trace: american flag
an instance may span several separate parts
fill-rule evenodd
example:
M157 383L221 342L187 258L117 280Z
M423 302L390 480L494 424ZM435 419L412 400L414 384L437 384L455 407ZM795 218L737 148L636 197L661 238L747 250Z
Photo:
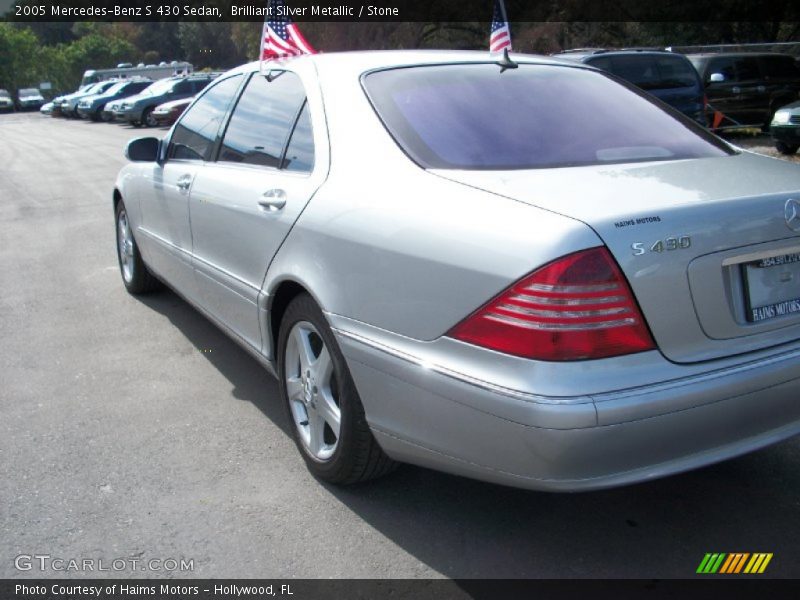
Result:
M503 0L495 0L492 20L490 34L490 41L489 46L490 52L500 52L507 48L510 52L512 49L510 31Z
M311 45L307 42L291 19L284 14L284 0L269 0L267 14L262 32L260 60L265 61L276 58L306 54L312 54L316 52Z

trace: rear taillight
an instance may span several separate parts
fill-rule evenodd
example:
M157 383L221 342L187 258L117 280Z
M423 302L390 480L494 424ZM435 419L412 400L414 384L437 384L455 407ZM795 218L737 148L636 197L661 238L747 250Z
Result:
M653 349L654 343L626 280L606 248L600 247L565 256L533 272L496 297L449 331L447 335L465 342L525 358L552 361L563 361L600 358L633 353Z

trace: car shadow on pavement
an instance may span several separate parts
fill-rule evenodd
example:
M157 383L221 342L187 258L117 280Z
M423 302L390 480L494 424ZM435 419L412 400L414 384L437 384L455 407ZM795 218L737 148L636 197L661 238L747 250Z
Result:
M445 576L456 578L691 578L706 552L774 552L768 575L779 577L798 577L796 557L800 552L800 542L791 523L800 522L800 442L794 440L733 460L685 474L619 489L573 494L533 492L484 483L407 465L379 481L343 488L320 483L344 507L422 563ZM289 426L279 399L277 383L256 361L177 295L167 291L140 299L143 303L167 317L197 348L215 347L221 351L206 355L207 360L232 383L234 397L251 402L289 437Z
M574 494L533 492L488 484L417 468L405 467L381 482L344 489L327 486L329 491L360 518L424 563L446 576L456 578L691 578L706 552L774 552L776 558L769 568L771 577L798 577L796 558L800 545L791 524L800 520L798 445L795 441L701 470L643 484L611 490Z
M290 435L289 424L286 418L281 404L277 382L255 359L182 298L170 290L164 290L158 293L137 297L142 303L169 319L202 354L206 360L231 383L233 396L237 399L250 402L286 434ZM212 347L215 352L201 352Z

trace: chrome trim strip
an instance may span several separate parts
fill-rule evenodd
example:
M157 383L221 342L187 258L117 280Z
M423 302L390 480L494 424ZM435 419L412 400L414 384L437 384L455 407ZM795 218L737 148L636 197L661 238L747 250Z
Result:
M782 248L750 253L722 259L722 266L724 267L738 265L744 263L752 262L786 254L800 253L800 246L792 246Z
M569 319L591 317L595 317L607 315L615 315L630 312L630 308L625 306L599 309L595 310L545 310L535 309L504 303L494 307L523 315L536 316L548 318L560 318Z
M189 251L177 245L148 230L141 226L136 229L148 237L171 249L177 250L193 259L193 260L218 272L242 284L256 292L261 292L260 288L246 281L224 269L208 261L201 258ZM219 283L225 285L224 281Z
M524 287L524 289L535 291L539 291L557 293L590 293L615 290L620 289L620 285L616 283L602 284L578 285L551 285L534 283Z
M520 319L505 315L494 313L483 315L483 318L508 324L528 329L551 331L578 330L589 330L606 329L635 324L636 318L629 318L593 323L562 324L537 322Z
M540 404L554 405L579 405L584 403L593 402L596 409L602 408L604 402L619 400L643 394L657 393L672 389L679 390L685 386L700 384L717 379L738 375L756 369L766 368L782 362L796 363L800 358L800 346L787 351L707 372L656 383L583 396L563 397L542 396L515 390L487 382L441 366L431 364L417 357L359 335L336 328L332 328L336 334L353 340L387 354L451 378L488 391L500 393L507 396Z
M141 232L149 238L161 244L166 247L171 249L176 250L192 258L191 252L169 241L154 233L140 225L137 227L137 231Z
M509 297L509 300L514 300L527 303L546 305L575 306L581 305L608 304L616 302L624 302L626 297L620 296L607 296L592 298L558 298L542 296L535 296L524 294L517 294Z
M444 376L490 392L533 403L551 405L570 405L593 404L591 397L585 396L549 397L523 392L495 384L437 365L428 362L418 357L406 353L357 334L336 328L332 328L335 334L351 339L384 353Z

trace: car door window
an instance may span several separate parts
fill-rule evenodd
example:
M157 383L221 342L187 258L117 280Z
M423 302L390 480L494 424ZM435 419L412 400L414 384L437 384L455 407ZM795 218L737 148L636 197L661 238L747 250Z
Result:
M178 94L192 93L192 86L191 82L187 80L184 80L177 83L172 89L173 93Z
M194 93L198 93L206 88L212 80L210 79L201 79L197 80L192 81Z
M768 79L781 79L800 78L800 71L795 64L795 61L790 56L782 57L775 57L770 56L761 58L761 63L762 69Z
M722 74L727 82L736 81L736 73L734 65L734 60L731 58L723 58L711 61L710 66L707 71L707 80L711 74L718 73Z
M252 77L234 110L223 139L219 161L279 168L290 132L305 98L305 94L301 81L296 74L284 71L277 74L273 73L268 78L257 73Z
M296 172L312 172L314 163L314 149L313 134L309 110L307 101L303 106L291 136L282 165L285 170Z
M228 108L240 85L242 76L237 75L219 82L199 99L185 114L176 126L169 144L168 158L196 160L210 160L220 127Z
M753 58L741 58L736 60L735 68L736 66L737 76L739 81L751 81L760 79L761 75L757 59Z

